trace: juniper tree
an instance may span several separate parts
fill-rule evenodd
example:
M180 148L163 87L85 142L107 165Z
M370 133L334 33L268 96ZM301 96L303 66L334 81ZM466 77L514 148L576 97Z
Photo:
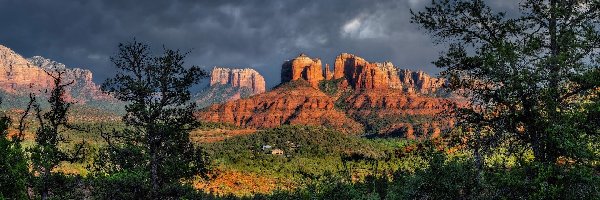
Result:
M68 111L73 103L65 101L66 89L75 82L63 83L63 77L66 71L52 71L46 73L53 79L53 87L49 95L48 102L50 107L48 111L43 111L35 96L30 94L30 103L25 113L21 119L19 128L21 133L24 129L24 120L31 109L38 127L35 133L35 142L33 146L27 149L30 154L31 163L32 185L34 189L42 199L49 199L53 189L63 187L54 181L63 179L62 174L54 171L61 162L68 162L72 163L82 161L85 153L84 142L75 144L75 148L72 151L61 147L71 142L62 134L68 129L75 128L68 123Z
M112 134L103 134L109 145L107 159L112 161L107 173L123 171L144 171L149 177L149 184L151 188L151 196L157 198L165 187L169 187L175 184L180 184L181 179L200 174L204 171L204 157L200 150L191 143L189 137L189 132L199 125L193 114L196 107L195 103L189 103L191 97L189 89L202 78L208 76L205 71L196 66L184 67L184 59L186 55L178 50L164 49L163 55L155 56L151 55L148 45L135 41L119 45L119 52L110 60L119 70L115 77L107 80L102 86L103 90L112 94L118 99L128 103L123 120L131 129L113 132Z
M423 10L418 12L412 11L412 22L417 24L433 36L438 43L448 44L448 48L434 64L444 69L442 75L448 78L451 89L462 92L470 100L470 105L457 112L458 124L468 136L470 145L474 148L477 161L481 165L483 155L500 145L532 150L535 160L544 163L554 163L561 157L584 163L599 159L594 153L600 132L598 121L598 96L600 84L600 0L525 0L521 2L519 11L513 11L510 15L505 12L496 12L482 0L434 0Z

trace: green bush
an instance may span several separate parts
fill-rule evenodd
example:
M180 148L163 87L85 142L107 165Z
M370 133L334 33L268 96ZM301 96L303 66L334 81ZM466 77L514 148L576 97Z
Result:
M528 163L526 165L508 170L486 170L486 180L490 192L489 196L504 197L511 199L600 199L600 176L591 167L583 166L566 166L552 165L537 163Z
M25 199L27 194L26 187L26 183L28 176L28 166L26 157L19 141L15 138L9 139L7 135L8 134L7 129L10 124L10 120L6 117L2 116L0 119L0 199Z
M94 189L92 193L92 196L97 199L148 199L150 192L150 187L146 178L150 176L143 171L123 171L112 174L103 176L95 177L92 184Z
M330 96L332 96L336 95L339 91L339 87L338 87L341 82L345 80L346 79L341 78L340 79L330 80L324 80L319 82L319 89L326 94Z

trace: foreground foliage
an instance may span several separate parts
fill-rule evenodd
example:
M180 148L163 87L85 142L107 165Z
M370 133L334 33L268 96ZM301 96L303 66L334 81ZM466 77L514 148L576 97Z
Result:
M123 121L128 128L121 131L114 131L102 134L107 143L106 148L102 149L94 165L95 174L100 180L98 195L103 198L169 198L178 197L178 191L181 187L180 180L204 173L206 161L201 150L194 147L190 141L189 132L199 125L193 115L196 108L195 103L188 103L191 97L189 89L201 79L206 76L206 72L195 66L189 67L184 67L185 54L177 50L164 49L163 54L158 56L150 55L149 46L133 40L133 42L119 45L119 52L111 59L113 63L119 70L117 75L103 84L103 90L107 91L123 102L130 102L125 107L126 113L123 117ZM127 196L128 192L119 192L124 189L130 191L134 191L133 196Z
M22 199L26 198L26 186L28 175L28 170L27 159L24 151L20 143L22 139L19 135L14 135L10 136L8 130L11 120L3 114L0 117L0 188L0 199Z
M464 129L462 137L467 138L469 147L473 149L478 163L482 163L482 155L499 146L510 142L515 152L531 149L537 162L553 163L563 157L586 163L598 159L598 155L593 153L587 146L591 143L597 142L600 129L598 125L597 98L600 87L600 62L598 55L600 48L600 1L526 0L520 3L520 13L508 15L504 12L496 12L481 0L435 0L421 12L413 12L412 22L418 24L440 42L449 43L449 49L434 63L445 70L442 74L449 79L451 89L461 92L470 100L471 104L458 112L459 126Z

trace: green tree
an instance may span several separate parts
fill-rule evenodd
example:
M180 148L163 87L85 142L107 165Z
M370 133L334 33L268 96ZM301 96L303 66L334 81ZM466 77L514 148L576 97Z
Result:
M9 136L8 133L8 129L11 124L11 119L4 115L0 117L0 191L0 199L27 199L27 190L26 183L28 176L28 166L26 157L20 143L24 137L20 134Z
M511 147L521 147L532 150L536 161L544 163L555 163L558 158L565 157L579 162L588 163L598 158L589 147L592 142L597 140L600 128L597 122L597 110L584 108L597 104L597 97L600 85L600 1L596 0L585 1L567 0L524 0L520 5L520 12L514 11L509 15L504 12L495 12L482 0L433 0L431 5L418 12L412 11L412 22L418 24L440 42L450 44L447 50L434 64L445 69L442 74L448 78L451 89L462 92L469 99L470 104L457 112L460 127L467 134L477 162L481 166L483 156L495 147L509 143Z
M68 124L68 112L72 103L66 101L64 98L66 94L66 88L74 83L73 81L67 83L63 83L63 77L66 71L54 71L46 73L53 78L53 88L50 92L50 96L48 100L50 107L49 111L43 112L40 106L37 102L35 96L30 95L30 103L26 113L32 108L39 127L36 129L35 144L27 150L31 153L31 172L34 176L32 180L35 191L39 194L41 199L49 199L53 189L57 189L56 194L64 185L64 175L53 170L58 167L61 162L77 162L84 159L84 143L78 143L72 151L61 147L71 142L62 133L67 129L74 128ZM23 121L27 117L21 117L20 130L23 130Z
M160 195L167 195L164 190L172 186L181 185L181 179L204 173L205 166L205 157L201 150L193 146L189 139L189 132L199 125L193 114L196 107L195 103L189 103L190 97L190 87L199 82L201 78L206 77L207 73L196 66L184 68L184 59L187 53L182 53L178 50L164 49L163 55L151 56L148 45L134 41L126 44L119 44L119 52L111 60L119 70L117 75L103 84L103 90L112 93L117 99L129 103L126 107L126 114L123 118L125 124L131 127L131 129L103 135L109 144L108 154L104 157L111 161L107 173L130 171L144 172L149 177L150 195L156 199Z

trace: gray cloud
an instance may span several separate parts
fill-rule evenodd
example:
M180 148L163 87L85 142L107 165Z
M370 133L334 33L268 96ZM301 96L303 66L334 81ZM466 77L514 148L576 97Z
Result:
M401 67L424 71L435 74L439 71L431 63L439 54L441 47L433 45L432 40L410 22L409 8L421 9L429 1L419 0L341 0L325 1L315 0L257 1L209 0L141 1L121 0L86 1L46 0L0 0L0 44L5 45L26 56L41 55L64 63L70 66L78 66L92 70L95 75L95 81L100 82L113 75L114 69L107 59L116 52L117 43L128 41L135 37L139 40L148 42L158 51L163 43L166 47L192 51L186 63L207 67L221 66L253 67L265 76L270 87L279 83L279 73L282 62L304 52L311 56L322 58L325 63L332 64L335 56L342 52L354 53L372 61L391 61Z

